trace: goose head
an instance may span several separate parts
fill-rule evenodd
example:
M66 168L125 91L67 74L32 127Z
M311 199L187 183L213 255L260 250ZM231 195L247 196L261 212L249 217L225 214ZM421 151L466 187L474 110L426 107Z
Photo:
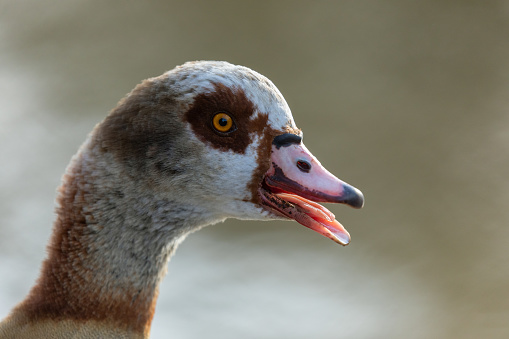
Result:
M296 126L286 101L271 81L250 69L223 62L202 61L186 63L160 76L145 80L126 96L104 120L96 126L68 166L58 193L57 217L38 281L27 296L0 325L0 337L19 338L46 337L101 337L148 338L160 283L166 272L166 264L177 245L188 234L202 227L230 218L264 220L273 219L293 220L346 246L350 240L349 234L321 202L343 203L359 209L363 204L363 197L360 191L343 182L327 171L302 143L302 131Z
M115 165L121 168L122 176L133 180L139 189L170 200L178 199L179 203L194 207L209 217L194 228L229 218L262 220L275 219L291 219L346 246L350 240L349 234L330 212L317 202L343 203L359 209L363 204L363 196L360 191L337 178L325 169L303 144L301 130L297 128L290 109L281 93L269 79L248 68L224 62L199 61L186 63L158 77L147 79L133 90L94 131L93 138L98 140L101 150L114 158Z

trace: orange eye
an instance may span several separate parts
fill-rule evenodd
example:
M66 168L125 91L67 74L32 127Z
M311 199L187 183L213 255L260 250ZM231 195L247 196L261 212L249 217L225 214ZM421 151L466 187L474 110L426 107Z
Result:
M216 130L222 133L226 133L231 131L234 127L233 118L232 120L231 116L225 113L219 113L214 116L212 120L213 126Z

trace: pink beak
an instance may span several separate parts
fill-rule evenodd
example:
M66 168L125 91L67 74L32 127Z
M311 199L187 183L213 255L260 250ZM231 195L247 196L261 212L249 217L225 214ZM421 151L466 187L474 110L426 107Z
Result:
M292 219L317 232L324 235L341 244L345 245L350 242L350 235L340 223L336 220L334 215L324 207L316 202L343 203L355 208L361 208L364 203L364 197L360 190L342 181L326 170L301 142L301 137L293 134L284 134L274 138L271 157L271 165L265 176L263 185L260 191L262 202L272 210Z

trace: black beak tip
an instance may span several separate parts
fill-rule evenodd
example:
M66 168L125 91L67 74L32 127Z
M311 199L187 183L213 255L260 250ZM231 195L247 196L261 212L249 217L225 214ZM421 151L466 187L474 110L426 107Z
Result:
M359 209L363 207L364 205L364 197L361 191L351 186L346 186L345 189L343 197L343 202L348 205L354 208Z

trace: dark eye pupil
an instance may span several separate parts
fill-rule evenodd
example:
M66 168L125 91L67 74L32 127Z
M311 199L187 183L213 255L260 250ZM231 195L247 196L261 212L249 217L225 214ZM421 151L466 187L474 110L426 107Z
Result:
M225 127L228 123L227 119L223 118L220 118L218 121L219 125L224 127L224 125Z

